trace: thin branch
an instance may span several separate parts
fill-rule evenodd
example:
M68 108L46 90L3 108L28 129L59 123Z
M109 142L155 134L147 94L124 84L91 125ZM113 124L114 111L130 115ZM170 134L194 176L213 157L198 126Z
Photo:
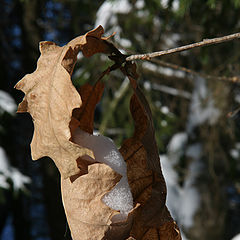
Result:
M240 83L240 77L238 76L232 76L228 77L222 76L212 75L201 73L198 72L188 68L175 64L163 61L164 60L156 59L145 59L148 60L150 62L155 63L164 67L167 67L172 69L177 70L197 76L202 77L206 79L211 79L233 83ZM134 52L129 49L125 48L122 46L118 45L118 48L122 49L129 54L132 54L132 56L135 56Z
M187 99L191 99L191 93L183 90L181 90L167 86L165 85L153 83L152 85L152 89L154 90L161 91L168 94L175 96L182 97Z
M126 61L131 61L139 59L142 60L148 60L152 58L170 54L187 50L199 47L206 46L214 44L216 44L224 42L229 41L240 38L240 33L236 33L234 34L233 34L221 37L210 39L204 39L203 41L187 45L171 49L161 51L150 53L135 55L128 56L126 59Z
M170 63L160 60L156 59L152 59L151 62L161 65L165 67L168 67L173 69L178 70L194 75L202 77L206 79L213 79L222 81L226 81L234 83L240 83L240 77L236 76L228 77L222 76L207 75L209 74L200 73L188 68L183 67L175 64Z

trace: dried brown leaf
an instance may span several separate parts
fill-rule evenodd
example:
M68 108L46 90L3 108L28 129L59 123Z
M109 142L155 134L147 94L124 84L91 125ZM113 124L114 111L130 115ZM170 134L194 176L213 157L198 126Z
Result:
M80 157L86 155L94 158L92 151L82 147L70 141L71 135L69 127L73 109L81 107L82 102L80 96L71 82L71 76L76 60L77 54L81 49L85 57L89 57L98 52L109 52L108 46L105 41L101 36L103 33L103 29L101 26L81 36L76 38L63 47L58 46L52 42L40 42L40 49L41 55L38 61L36 70L31 74L27 74L22 80L17 83L16 88L22 90L26 95L18 108L18 112L29 112L33 119L35 129L31 145L32 157L35 160L45 156L52 158L64 178L66 178L78 173L79 171L76 160Z
M137 213L135 214L134 223L132 227L131 232L130 234L133 239L140 240L181 240L181 236L180 231L175 221L166 221L158 226L150 226L148 222L145 222L144 216L143 218L142 215L142 209L141 207L137 209Z
M178 227L171 217L165 204L166 200L166 185L162 174L150 108L136 81L137 76L135 64L127 62L124 67L121 67L125 60L126 56L121 54L113 45L102 38L103 30L101 26L84 35L74 39L62 48L51 42L40 42L40 49L41 55L38 62L36 71L25 76L15 87L24 91L25 96L18 108L18 112L29 112L33 118L35 130L31 146L33 160L46 156L52 157L62 176L62 197L73 240L120 240L124 239L149 240L157 240L161 239L180 240L181 236ZM77 127L91 134L93 130L94 109L101 97L104 86L99 80L93 87L87 84L80 88L80 96L71 83L71 75L76 62L77 54L81 50L84 56L89 57L98 52L111 53L110 58L116 62L104 74L119 67L129 78L134 91L130 106L135 125L135 132L133 137L126 140L120 150L127 164L127 174L134 201L135 207L124 222L113 223L112 219L120 213L105 205L101 200L119 181L121 176L105 164L97 163L92 150L77 144L76 137Z
M136 209L137 213L135 214L134 221L130 236L138 240L152 240L165 239L178 240L182 238L176 224L173 220L165 204L166 202L166 185L162 174L158 150L155 138L155 132L153 124L151 111L148 103L145 97L141 91L135 79L137 77L135 64L128 63L122 71L128 76L134 91L134 93L131 99L130 108L135 124L134 136L124 142L120 150L127 164L127 170L129 183L133 196L134 204L140 204L140 207Z
M129 215L128 219L124 222L112 223L111 218L120 213L104 205L101 200L104 195L114 187L116 183L120 180L121 176L104 164L98 163L93 163L79 158L77 161L80 172L69 179L71 181L62 179L62 197L67 218L71 231L72 236L74 240L86 240L90 239L97 240L103 239L110 240L122 240L129 236L130 228L131 230L133 216ZM82 105L79 109L75 109L73 112L71 131L78 127L91 134L93 132L94 114L95 107L102 95L104 86L99 80L94 86L87 84L83 85L79 90L82 100Z
M119 213L111 209L103 203L102 204L101 198L116 185L116 183L120 180L121 176L116 173L108 166L104 164L96 163L88 166L88 174L78 177L73 183L68 179L62 179L62 194L63 202L67 218L71 231L72 236L74 240L86 240L90 239L95 240L99 240L103 238L105 234L109 229L111 224L111 217Z

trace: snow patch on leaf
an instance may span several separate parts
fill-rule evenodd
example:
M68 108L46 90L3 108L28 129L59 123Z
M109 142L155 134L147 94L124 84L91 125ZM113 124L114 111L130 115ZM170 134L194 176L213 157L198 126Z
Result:
M84 147L91 149L93 152L95 157L95 161L106 164L112 168L116 172L120 174L122 178L118 184L108 193L101 200L108 206L115 210L121 211L119 212L123 214L123 217L127 217L128 212L133 208L133 201L131 192L128 184L127 175L127 169L125 161L112 140L111 139L101 135L95 136L81 130L77 129L73 136L73 142L74 142ZM83 159L91 161L90 157L83 157Z

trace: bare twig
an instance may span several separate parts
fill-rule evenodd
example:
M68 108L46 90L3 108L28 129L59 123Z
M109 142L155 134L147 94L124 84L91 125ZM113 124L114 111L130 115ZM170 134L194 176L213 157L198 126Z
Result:
M211 79L233 83L240 83L240 77L238 76L228 76L230 77L222 76L212 75L201 73L185 67L183 67L179 65L163 61L164 60L156 59L145 59L148 60L150 62L155 63L164 67L167 67L172 69L177 70L197 76L202 77L206 79ZM129 54L132 54L132 56L135 56L134 52L129 49L124 48L124 47L119 45L119 46L117 47L122 49ZM227 64L222 64L225 65Z
M135 55L128 56L126 59L126 61L131 61L139 59L142 60L148 60L152 58L170 54L187 50L192 49L198 47L206 46L214 44L216 44L224 42L229 41L240 38L240 33L237 33L233 34L221 37L210 39L204 39L203 41L187 45L171 49L161 51L150 53Z
M161 91L168 94L175 96L177 96L182 97L187 99L191 99L191 93L183 90L181 90L167 86L165 85L153 83L152 85L152 89L154 90Z
M194 75L202 77L206 79L213 79L223 81L228 81L234 83L240 83L240 77L236 76L229 77L221 76L207 75L209 74L200 73L188 68L183 67L175 64L170 63L160 60L156 59L152 59L151 62L158 64L162 66L171 68L177 70L178 70Z

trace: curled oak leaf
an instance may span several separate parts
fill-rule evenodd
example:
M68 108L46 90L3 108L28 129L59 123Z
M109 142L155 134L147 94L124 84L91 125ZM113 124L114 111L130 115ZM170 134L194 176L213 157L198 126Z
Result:
M127 164L128 176L129 185L130 185L133 197L135 203L139 203L143 205L150 199L152 194L154 194L158 182L159 182L160 190L159 194L160 198L157 203L157 208L161 208L165 206L166 196L166 187L165 182L163 178L160 174L156 174L157 171L153 170L149 167L148 161L148 153L146 149L146 143L143 144L143 140L146 135L146 131L150 131L148 123L149 120L136 94L134 94L131 99L130 108L135 124L135 129L134 136L124 142L120 150ZM154 146L154 138L149 140L148 145ZM155 209L152 214L156 214L156 209ZM158 158L154 161L159 161L159 156ZM155 151L159 151L156 148ZM161 170L158 169L159 173ZM154 148L151 149L154 150ZM159 166L160 169L160 163Z
M102 202L103 196L113 188L120 180L121 176L106 165L101 163L95 163L80 157L77 161L80 172L69 179L62 179L61 184L63 204L71 232L72 238L75 240L83 240L94 239L98 240L102 239L115 240L121 240L126 238L129 234L133 217L128 217L127 221L116 223L112 223L112 217L117 216L119 212L108 207ZM79 92L82 99L82 106L78 109L74 109L72 119L70 126L72 132L73 140L74 142L79 128L82 130L91 134L93 132L94 116L95 107L102 95L105 86L98 80L97 83L93 86L86 84L80 87ZM98 154L95 154L96 160L98 160Z
M122 178L124 169L120 168L117 154L121 154L116 152L117 148L113 146L113 142L109 139L103 136L95 136L87 133L78 128L75 131L72 137L74 142L84 146L86 146L93 150L97 163L88 164L88 173L84 175L73 176L69 179L62 179L62 197L67 218L71 231L72 236L74 240L104 240L121 240L127 238L131 229L133 217L132 213L127 216L126 213L123 208L122 200L126 206L128 200L125 198L119 201L122 191L127 192L119 187L119 190L115 196L120 208L110 208L108 204L113 205L113 199L106 199L105 197ZM84 156L83 160L87 157L87 160L92 161L86 156ZM125 163L122 158L122 163Z
M151 111L147 101L140 89L135 79L137 77L135 64L127 63L122 70L124 74L128 76L134 91L130 104L130 109L135 125L134 136L124 142L120 150L127 164L128 178L129 184L133 195L133 199L135 204L139 203L140 205L134 218L134 222L130 236L138 240L145 240L150 239L154 240L161 239L170 239L174 240L181 239L180 232L176 224L173 220L165 204L166 202L166 193L167 191L165 182L161 170L159 155L155 137L155 132L153 124Z
M42 157L48 156L53 159L61 174L65 178L69 177L79 172L76 160L80 157L86 155L94 158L92 151L82 147L70 141L71 135L69 127L73 109L80 107L82 103L81 98L71 81L71 76L77 57L77 53L81 50L84 56L89 57L94 54L100 52L109 53L111 50L106 42L106 38L101 37L104 31L100 25L99 27L89 32L82 36L75 38L66 45L61 48L52 42L40 42L40 49L41 55L37 64L37 68L32 74L28 74L16 84L16 88L22 90L25 94L23 101L19 105L18 112L29 112L33 118L34 124L34 133L31 145L32 158L36 160Z
M111 240L119 240L126 239L129 235L131 229L133 217L131 213L125 221L113 222L112 218L117 217L119 212L110 208L103 204L102 199L105 194L111 190L120 179L122 177L104 164L91 162L80 157L77 161L80 172L75 175L70 177L70 181L62 179L62 197L67 218L73 239L76 240L94 239L98 240L102 239ZM86 84L80 87L79 92L82 99L82 106L78 109L74 109L71 124L70 122L73 139L75 141L78 126L82 130L91 134L93 132L94 116L95 107L102 95L104 87L103 83L97 80L97 83L93 86ZM95 154L96 160L98 160L98 154Z

